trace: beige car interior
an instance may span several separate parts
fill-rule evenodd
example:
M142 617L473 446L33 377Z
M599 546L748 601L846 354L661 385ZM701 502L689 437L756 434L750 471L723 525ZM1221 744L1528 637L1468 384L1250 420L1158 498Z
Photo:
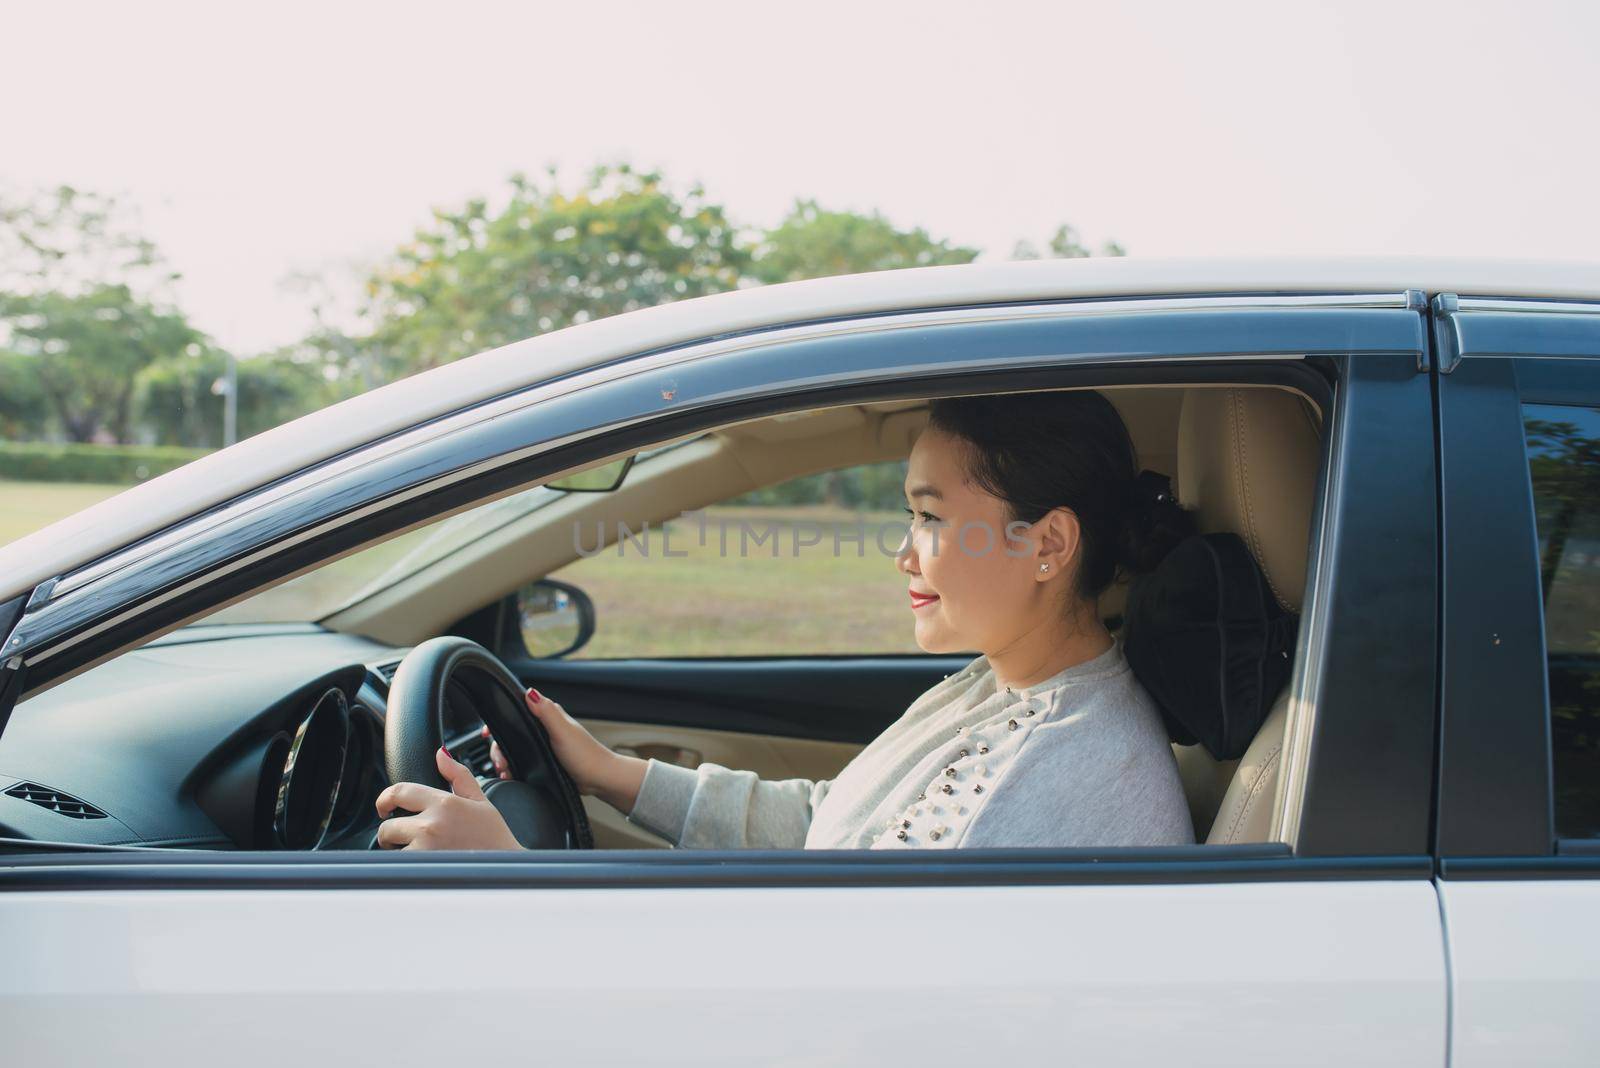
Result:
M409 646L441 632L455 619L575 560L571 524L614 531L619 520L636 530L789 478L866 463L904 458L927 416L924 401L902 401L832 407L727 425L638 462L620 488L610 493L572 493L485 535L410 577L322 621L327 626ZM1283 607L1299 612L1307 568L1307 544L1320 456L1320 413L1303 395L1282 388L1257 386L1129 387L1102 388L1128 424L1142 467L1173 476L1181 504L1195 511L1202 532L1233 531L1245 539ZM1198 746L1174 746L1198 839L1210 843L1264 842L1270 839L1289 700L1283 693L1242 759L1218 762ZM596 736L615 749L692 766L706 761L753 771L764 778L833 778L860 746L740 732L585 719ZM586 802L597 848L663 848L666 842L631 823L609 806L590 798ZM1102 615L1119 615L1126 591L1119 585L1104 596Z

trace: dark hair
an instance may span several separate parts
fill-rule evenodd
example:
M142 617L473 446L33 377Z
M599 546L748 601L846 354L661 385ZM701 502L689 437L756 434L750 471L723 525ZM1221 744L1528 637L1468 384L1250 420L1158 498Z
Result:
M931 402L929 426L968 443L967 474L972 483L1006 503L1012 520L1033 523L1055 507L1067 507L1077 516L1082 538L1077 585L1084 598L1096 598L1122 574L1152 571L1176 544L1194 532L1193 517L1176 503L1167 479L1152 472L1139 473L1130 434L1117 411L1102 394L1087 389L938 399Z

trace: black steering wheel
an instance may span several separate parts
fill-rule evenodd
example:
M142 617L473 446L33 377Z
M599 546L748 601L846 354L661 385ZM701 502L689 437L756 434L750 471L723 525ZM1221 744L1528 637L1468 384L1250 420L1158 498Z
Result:
M385 718L385 768L391 783L414 782L450 790L436 766L435 751L442 745L446 692L450 684L463 688L507 759L512 778L487 783L484 794L503 816L514 837L527 849L593 848L593 839L578 790L555 756L544 728L526 707L523 687L499 659L478 643L462 637L442 636L420 643L405 656L392 679Z

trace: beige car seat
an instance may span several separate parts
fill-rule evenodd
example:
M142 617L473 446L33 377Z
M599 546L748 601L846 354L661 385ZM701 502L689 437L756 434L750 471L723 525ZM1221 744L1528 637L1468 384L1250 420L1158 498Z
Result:
M1270 589L1284 608L1299 613L1303 597L1314 491L1320 460L1320 425L1314 410L1301 396L1277 388L1192 388L1185 393L1179 420L1177 492L1181 505L1194 511L1201 533L1231 531L1243 538L1264 571ZM1197 838L1213 844L1268 841L1282 753L1289 697L1285 688L1241 759L1217 762L1202 746L1175 746Z

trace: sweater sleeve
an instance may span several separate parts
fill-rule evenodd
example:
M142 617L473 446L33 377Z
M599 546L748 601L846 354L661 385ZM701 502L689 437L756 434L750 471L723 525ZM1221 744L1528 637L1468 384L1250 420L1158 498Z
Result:
M693 770L651 758L628 819L684 848L732 849L737 848L803 849L813 813L831 786L831 780L814 781L805 779L761 780L754 772L731 769L708 761Z

